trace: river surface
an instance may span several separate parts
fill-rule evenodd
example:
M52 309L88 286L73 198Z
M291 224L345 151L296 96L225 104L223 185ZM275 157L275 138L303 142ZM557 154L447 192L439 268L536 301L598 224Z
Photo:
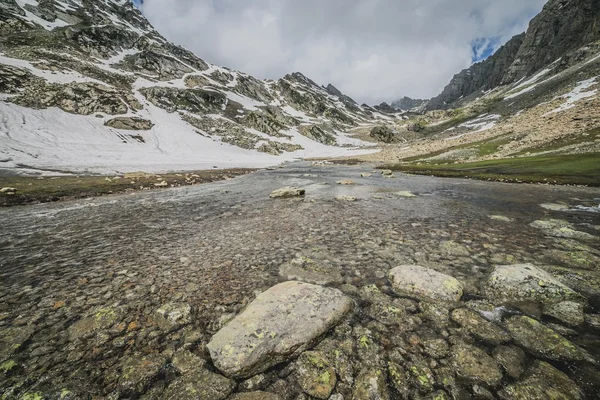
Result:
M302 255L339 270L343 280L330 286L359 289L372 283L389 293L388 271L398 265L416 264L452 275L464 284L463 302L483 301L482 284L495 265L531 263L548 271L587 298L586 322L574 327L540 315L532 314L600 361L600 320L594 319L600 311L600 240L600 194L599 189L537 185L523 185L403 175L388 178L369 166L314 165L303 162L210 184L71 201L0 209L0 393L9 399L35 394L45 398L103 398L129 398L119 393L119 365L139 354L161 353L168 357L185 347L211 364L203 346L223 324L261 292L286 279L279 275L279 266ZM587 398L600 398L600 373L594 362L549 362L569 376ZM155 323L153 317L161 305L174 301L190 304L195 312L194 322L168 332ZM567 220L575 230L589 234L586 238L557 236L529 225L534 221L547 219ZM81 336L71 328L77 321L100 312L110 314L110 321ZM407 339L422 332L450 340L457 326L422 323L423 327L405 331ZM158 398L144 392L158 393L178 373L165 370L131 398ZM270 192L284 186L298 186L307 190L303 198L269 199ZM434 373L447 358L418 354ZM268 391L285 386L287 375L279 373L264 389ZM360 315L352 324L365 324L377 339L386 335ZM504 376L501 386L484 389L493 399L502 387L519 380ZM471 383L460 384L464 393L479 393ZM292 389L278 393L285 398L300 398ZM535 357L528 352L523 369L531 365ZM452 395L450 389L436 383L434 389ZM340 195L355 196L357 201L335 200ZM350 178L354 186L335 183ZM399 191L413 192L414 198L404 197ZM494 348L481 345L490 354Z

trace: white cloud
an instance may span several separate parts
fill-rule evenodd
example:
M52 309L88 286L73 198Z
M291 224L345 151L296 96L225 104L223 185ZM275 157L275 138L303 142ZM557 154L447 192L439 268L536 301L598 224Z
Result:
M390 101L405 95L413 97L430 97L438 94L454 74L471 64L471 42L478 38L501 38L499 45L526 29L529 19L542 9L545 0L272 0L145 0L142 9L152 24L171 41L183 45L210 62L241 70L261 78L276 79L290 72L299 71L321 84L331 83L358 101L372 103Z

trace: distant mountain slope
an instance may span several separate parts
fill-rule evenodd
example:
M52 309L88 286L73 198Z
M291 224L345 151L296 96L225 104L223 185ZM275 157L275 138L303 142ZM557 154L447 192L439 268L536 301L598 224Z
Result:
M429 110L455 108L459 100L482 94L501 85L513 84L542 70L562 58L559 64L553 66L553 68L565 68L578 60L571 60L572 55L585 58L586 46L600 38L600 0L550 0L544 7L540 14L532 20L526 33L514 37L497 51L493 56L458 73L445 88L441 94L431 99L425 108Z
M391 103L391 107L397 110L406 110L411 111L419 108L425 104L429 100L419 99L413 99L406 96L402 98Z
M362 144L342 133L358 124L389 118L363 108L339 91L332 93L299 73L290 74L277 81L262 81L244 73L209 64L189 51L169 42L155 30L129 0L0 0L0 169L41 169L100 172L143 169L152 170L271 165L295 157L343 154L346 147Z

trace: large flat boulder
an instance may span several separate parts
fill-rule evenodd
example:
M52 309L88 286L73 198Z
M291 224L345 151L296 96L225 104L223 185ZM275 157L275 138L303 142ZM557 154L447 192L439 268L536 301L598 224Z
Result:
M585 302L583 297L547 272L530 264L520 264L516 265L511 265L497 266L490 275L485 285L484 289L487 296L493 301L497 303L510 303L531 301L545 303L551 303L570 300Z
M389 273L389 278L392 284L392 288L397 294L428 298L433 300L454 301L458 301L461 297L463 293L463 287L461 283L453 277L422 266L412 265L403 265L392 269Z
M353 301L339 290L295 281L289 281L277 285L260 294L248 307L213 336L207 346L214 364L223 373L231 377L248 377L262 372L276 364L298 355L315 344L320 337L339 322L353 308Z

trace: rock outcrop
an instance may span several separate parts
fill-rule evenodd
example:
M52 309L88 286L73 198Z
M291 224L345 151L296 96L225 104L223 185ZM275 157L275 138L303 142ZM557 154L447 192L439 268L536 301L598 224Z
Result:
M386 125L381 126L377 126L373 128L370 133L370 137L382 142L387 143L392 143L394 140L394 133L392 129Z
M105 125L118 129L129 130L149 130L155 125L150 121L142 118L132 117L117 117L106 121Z

